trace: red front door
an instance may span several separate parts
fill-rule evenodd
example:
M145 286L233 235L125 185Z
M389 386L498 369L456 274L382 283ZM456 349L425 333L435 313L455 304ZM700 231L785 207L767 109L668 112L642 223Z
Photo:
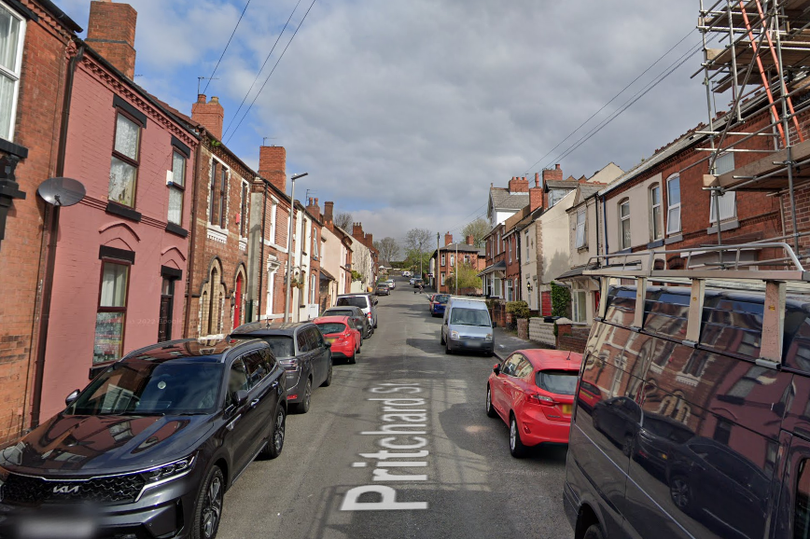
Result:
M235 328L241 325L242 303L242 293L243 279L241 275L237 278L234 299L234 318L233 327Z

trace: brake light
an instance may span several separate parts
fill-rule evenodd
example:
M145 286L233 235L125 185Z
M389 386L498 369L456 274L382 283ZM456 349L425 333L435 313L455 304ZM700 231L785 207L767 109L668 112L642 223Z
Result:
M556 403L553 398L540 394L534 394L530 397L535 400L542 405L551 406L555 405Z
M368 314L367 312L367 317L370 321L372 319L372 315L370 311Z

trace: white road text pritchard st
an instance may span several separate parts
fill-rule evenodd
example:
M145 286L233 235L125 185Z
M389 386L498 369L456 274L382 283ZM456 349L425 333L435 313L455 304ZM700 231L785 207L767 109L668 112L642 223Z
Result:
M371 475L372 484L355 487L346 492L341 508L342 511L383 510L414 510L427 509L427 502L414 501L406 502L397 501L397 488L407 483L427 481L428 477L421 468L427 468L429 451L424 448L428 445L427 432L427 411L425 398L411 396L423 392L418 383L384 383L368 390L377 396L367 399L378 403L382 406L381 425L378 430L361 432L362 436L379 436L375 443L382 449L373 453L360 453L360 457L369 460L352 463L354 468L366 468L371 464L374 468ZM368 493L375 493L372 501L360 501L360 497ZM367 500L373 496L365 496Z

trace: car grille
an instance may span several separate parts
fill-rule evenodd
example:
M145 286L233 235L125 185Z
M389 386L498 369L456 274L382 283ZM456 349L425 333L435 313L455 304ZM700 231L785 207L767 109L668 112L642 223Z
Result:
M80 501L90 501L101 504L114 504L135 502L145 483L144 478L138 474L132 474L74 481L47 481L41 478L10 474L3 487L3 494L2 498L4 502L28 505L37 505L43 503L50 503Z

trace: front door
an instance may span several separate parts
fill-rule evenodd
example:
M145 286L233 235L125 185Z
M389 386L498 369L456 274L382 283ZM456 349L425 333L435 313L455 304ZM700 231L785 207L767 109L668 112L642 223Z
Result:
M243 278L241 274L237 278L236 283L234 299L234 312L233 329L241 325L242 316L243 290Z
M172 332L172 322L174 295L174 279L163 277L162 288L160 303L158 338L158 342L171 340Z

